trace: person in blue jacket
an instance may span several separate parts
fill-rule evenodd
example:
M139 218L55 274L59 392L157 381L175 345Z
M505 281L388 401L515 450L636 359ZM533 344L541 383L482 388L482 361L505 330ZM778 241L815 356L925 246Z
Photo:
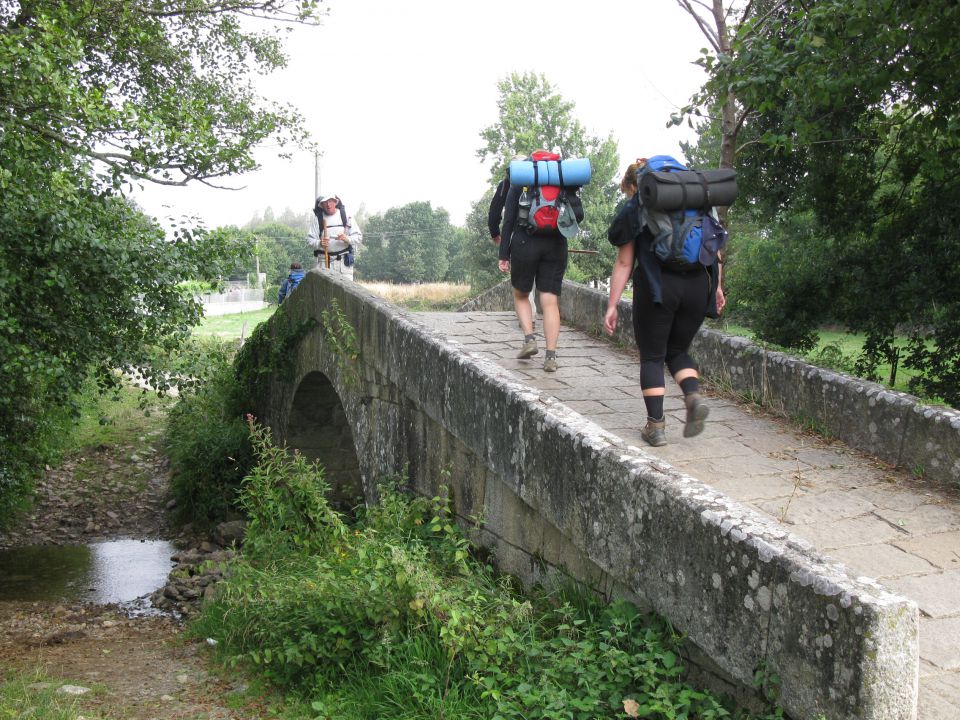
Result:
M290 272L280 285L278 297L278 304L282 304L285 298L289 296L302 280L305 274L301 262L293 262L290 267Z
M641 430L641 438L654 447L666 445L664 405L665 389L664 363L683 392L686 415L683 437L694 437L702 432L709 410L699 391L699 367L689 352L690 346L705 317L718 317L726 302L722 286L722 260L718 260L710 267L700 265L691 270L677 271L660 264L652 249L652 236L648 228L640 226L637 172L647 160L641 158L628 167L621 182L621 189L627 197L608 229L608 241L618 248L618 256L611 275L609 300L604 322L605 331L612 336L617 326L619 301L628 281L633 278L633 325L641 363L641 390L647 413L647 423Z

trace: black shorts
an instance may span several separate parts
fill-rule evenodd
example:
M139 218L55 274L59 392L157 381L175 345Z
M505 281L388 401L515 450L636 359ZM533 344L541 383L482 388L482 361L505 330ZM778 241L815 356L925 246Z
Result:
M510 253L512 287L521 292L528 293L533 289L535 283L538 291L561 295L562 283L568 261L567 240L562 235L550 236L531 236L521 231L516 231L512 237Z

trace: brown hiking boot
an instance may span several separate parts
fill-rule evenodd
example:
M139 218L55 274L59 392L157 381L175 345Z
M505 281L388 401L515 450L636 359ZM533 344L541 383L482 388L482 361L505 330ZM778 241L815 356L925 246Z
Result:
M547 357L544 362L543 369L546 372L556 372L558 368L558 362L556 357Z
M661 447L667 444L665 433L665 419L657 421L648 418L647 423L641 430L641 437L650 445L656 447Z
M709 413L709 408L702 397L699 393L690 393L684 397L684 401L686 408L686 421L684 426L683 435L686 438L693 437L700 434L704 428L704 423Z
M539 352L536 340L525 341L520 351L517 356L518 359L527 359L535 355Z

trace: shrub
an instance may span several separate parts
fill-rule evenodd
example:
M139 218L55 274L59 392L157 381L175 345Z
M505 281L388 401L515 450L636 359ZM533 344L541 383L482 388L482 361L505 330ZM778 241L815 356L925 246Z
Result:
M626 601L606 605L583 589L541 590L519 596L511 579L497 574L475 557L442 496L430 499L405 494L396 482L381 485L379 505L367 508L353 525L327 505L323 467L273 446L267 433L253 426L251 435L259 463L244 483L240 504L251 514L243 554L232 561L226 580L190 629L196 636L213 638L229 663L251 666L310 701L318 717L371 718L454 717L472 719L569 718L579 720L619 716L629 708L634 717L695 717L706 720L733 716L718 699L681 682L680 638L664 620L642 614Z
M182 384L180 399L169 415L166 434L167 448L172 470L172 487L179 511L180 519L204 525L222 519L231 513L242 480L255 463L247 428L243 418L244 404L241 387L236 378L231 361L231 345L210 340L203 342L195 341L169 363L173 377Z
M819 259L827 255L830 241L817 234L810 216L797 216L776 230L777 235L747 234L739 236L726 270L725 287L731 299L730 319L751 326L759 339L796 350L810 350L816 345L817 330L833 300L832 275L824 272Z

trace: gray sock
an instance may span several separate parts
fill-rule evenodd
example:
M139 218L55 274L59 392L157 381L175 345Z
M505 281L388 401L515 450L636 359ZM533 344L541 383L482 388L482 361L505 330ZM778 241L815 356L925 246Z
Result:
M530 342L535 340L535 334L531 333L532 334L526 334L524 337L525 342Z
M550 358L556 358L557 354L556 350L547 350L546 353L545 357L549 359Z

